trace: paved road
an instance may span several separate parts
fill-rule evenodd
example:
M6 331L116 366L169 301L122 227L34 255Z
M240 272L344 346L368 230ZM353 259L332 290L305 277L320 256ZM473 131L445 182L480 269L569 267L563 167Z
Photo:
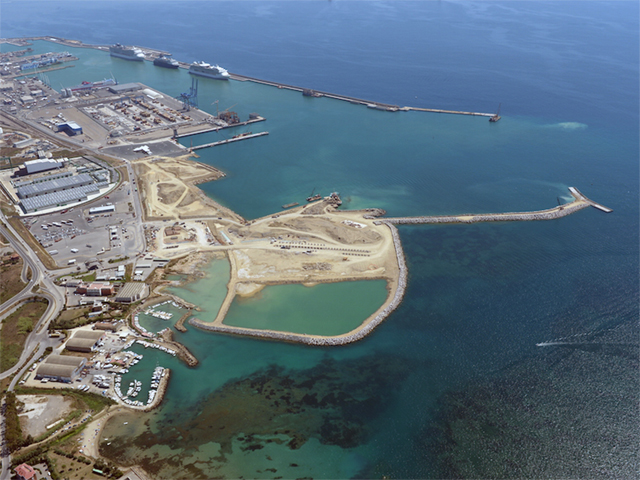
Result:
M6 378L21 369L21 374L15 376L8 390L13 390L16 383L29 366L26 362L37 346L37 351L34 360L44 353L47 346L53 346L56 339L48 339L48 323L57 316L65 304L64 290L55 285L52 274L45 267L35 253L6 220L3 214L0 214L0 232L24 260L23 275L26 271L27 267L31 268L31 279L25 288L15 296L0 306L0 313L10 309L17 304L34 295L31 291L36 284L40 286L36 296L46 298L49 302L47 309L26 340L25 346L18 362L14 367L0 374L0 378ZM10 456L3 449L1 453L2 459L2 469L0 473L0 480L10 479ZM4 428L3 426L0 440L4 443ZM0 420L4 426L4 414L0 415Z

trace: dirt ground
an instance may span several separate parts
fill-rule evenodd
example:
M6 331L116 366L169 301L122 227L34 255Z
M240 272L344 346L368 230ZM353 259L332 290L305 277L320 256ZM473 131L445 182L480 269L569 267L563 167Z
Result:
M25 404L25 406L20 416L21 427L24 435L31 435L35 437L44 433L47 431L46 427L63 418L72 411L72 400L58 395L18 395L17 399Z
M242 222L241 217L218 204L206 196L196 185L223 177L224 173L210 166L194 161L188 156L173 158L158 157L139 160L134 163L134 168L138 177L141 190L141 197L147 219L167 219L174 220L216 215Z

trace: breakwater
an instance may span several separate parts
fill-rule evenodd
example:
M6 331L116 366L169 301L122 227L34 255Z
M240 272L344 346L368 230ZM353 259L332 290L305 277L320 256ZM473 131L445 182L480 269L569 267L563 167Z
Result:
M237 81L247 81L294 91L307 94L311 98L323 97L366 106L373 109L391 112L406 111L412 111L488 117L494 117L496 113L488 113L425 108L406 106L402 107L395 105L363 99L355 97L310 89L278 82L266 80L229 72L230 78ZM65 39L60 37L43 37L39 36L16 39L3 39L4 42L22 46L29 45L31 41L44 40L72 47L89 48L105 51L109 51L109 45L93 45L74 40ZM159 55L169 53L147 47L135 46L145 53L145 60L152 61ZM179 61L180 68L189 69L191 64Z
M393 312L401 303L405 293L408 275L404 253L397 228L390 224L386 224L390 230L393 239L399 271L397 283L391 295L391 300L386 302L384 307L353 331L343 335L328 337L324 336L299 334L269 330L257 330L238 327L231 327L218 323L206 323L196 319L189 320L190 324L198 328L215 332L250 336L260 338L299 343L317 346L336 346L349 344L364 338Z
M391 112L406 111L404 112L412 111L436 113L490 117L494 117L495 113L490 113L436 109L424 108L407 106L401 107L395 105L363 99L356 97L315 90L311 91L305 88L278 82L270 81L233 73L230 73L230 78L239 81L250 81L256 83L299 92L312 92L309 98L317 98L324 97L328 98L366 106L373 109Z
M613 210L598 203L594 202L585 196L574 187L569 187L569 190L575 200L570 203L545 210L526 212L492 213L488 214L469 214L442 216L424 216L387 218L379 220L373 223L379 224L383 223L394 224L455 224L453 223L464 224L487 222L520 221L528 221L551 220L570 215L578 211L591 206L607 213L613 212Z

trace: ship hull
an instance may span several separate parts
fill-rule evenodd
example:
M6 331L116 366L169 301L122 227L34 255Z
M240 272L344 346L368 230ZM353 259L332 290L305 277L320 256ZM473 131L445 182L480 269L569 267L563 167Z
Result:
M179 66L180 65L176 63L174 64L163 62L154 61L154 66L157 66L165 68L173 69L177 69Z
M207 78L215 79L220 80L228 80L229 78L228 76L224 76L216 73L209 73L197 71L189 70L189 73L193 75L200 76Z
M132 56L111 52L110 53L111 56L131 61L138 61L143 62L144 58L136 56L137 55Z

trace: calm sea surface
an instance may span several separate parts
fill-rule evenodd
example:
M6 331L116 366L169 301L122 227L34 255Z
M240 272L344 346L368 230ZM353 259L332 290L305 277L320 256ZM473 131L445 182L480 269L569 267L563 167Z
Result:
M638 2L347 2L219 2L173 1L47 2L1 1L1 36L54 35L96 44L133 44L171 51L178 60L217 63L236 73L399 105L492 112L501 104L502 121L491 125L485 118L418 113L388 113L245 82L199 80L199 106L206 111L231 108L244 119L253 111L268 119L251 130L269 130L270 136L198 152L200 160L225 170L227 178L201 186L207 194L249 219L275 212L282 204L302 200L312 191L342 193L345 208L382 207L392 215L438 214L534 210L569 201L569 185L615 211L608 215L591 208L552 222L399 228L410 271L406 300L371 336L351 346L326 349L217 335L194 330L175 334L201 361L194 370L158 351L149 351L127 378L147 382L157 362L174 370L167 396L157 413L108 423L102 453L122 463L140 463L156 478L349 478L532 478L632 478L638 473L638 234L639 225ZM299 293L265 290L259 299L235 305L232 321L242 325L274 318L282 326L292 325L301 314L282 303L283 297L314 305L332 302L329 311L363 315L385 297L374 281L354 294L350 288L308 289ZM173 97L190 88L189 74L126 62L93 50L72 50L80 58L75 67L47 74L54 89L114 75L120 82L141 81ZM204 316L214 317L223 297L229 272L225 262L212 262L203 277L178 291L187 300L202 305ZM38 52L69 49L38 41L33 48ZM225 138L221 133L193 138L194 144ZM354 307L353 298L369 299Z

